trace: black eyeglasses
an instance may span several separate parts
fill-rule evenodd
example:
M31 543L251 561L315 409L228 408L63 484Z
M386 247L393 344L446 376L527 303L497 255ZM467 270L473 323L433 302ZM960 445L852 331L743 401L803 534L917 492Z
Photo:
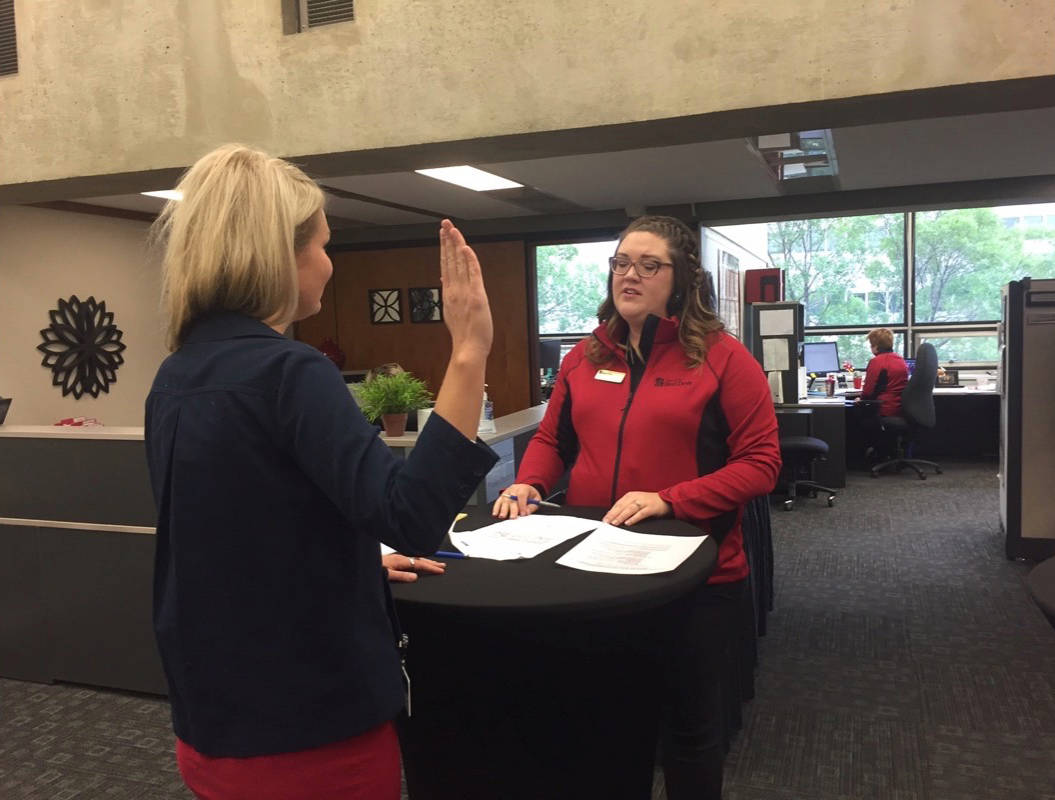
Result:
M655 259L648 258L642 259L636 262L624 256L614 256L609 258L609 265L612 273L619 275L625 275L629 270L632 265L640 278L649 278L655 275L662 266L674 266L669 262L662 262Z

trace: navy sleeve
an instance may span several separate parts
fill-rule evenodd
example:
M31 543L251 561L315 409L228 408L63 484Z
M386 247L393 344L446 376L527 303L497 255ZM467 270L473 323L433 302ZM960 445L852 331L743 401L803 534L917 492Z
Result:
M297 348L287 359L277 397L277 423L279 437L305 474L314 481L355 529L406 554L432 554L456 516L499 457L483 442L471 442L445 420L433 413L406 460L399 457L379 438L376 428L365 420L332 363L322 355Z

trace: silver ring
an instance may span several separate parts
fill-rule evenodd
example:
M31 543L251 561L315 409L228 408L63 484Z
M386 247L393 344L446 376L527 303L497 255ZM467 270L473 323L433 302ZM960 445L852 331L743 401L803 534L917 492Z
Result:
M416 558L414 557L409 557L410 564L410 568L414 570L416 563Z

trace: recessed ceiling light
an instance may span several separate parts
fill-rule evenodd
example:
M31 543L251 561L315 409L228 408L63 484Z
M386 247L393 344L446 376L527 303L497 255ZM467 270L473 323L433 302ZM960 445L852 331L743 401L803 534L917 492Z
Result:
M499 189L517 188L524 185L467 165L440 168L416 170L414 171L420 174L476 191L487 191Z
M183 198L182 192L178 190L159 190L157 191L141 192L142 195L161 198L168 200L182 200Z

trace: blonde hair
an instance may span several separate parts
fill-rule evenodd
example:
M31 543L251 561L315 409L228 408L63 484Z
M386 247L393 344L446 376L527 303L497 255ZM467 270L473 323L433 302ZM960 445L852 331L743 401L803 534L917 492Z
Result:
M298 301L296 253L307 244L317 227L316 215L324 206L324 193L307 175L290 163L242 145L230 144L217 148L197 161L184 175L177 186L183 199L169 201L153 227L153 240L164 248L162 260L162 312L167 322L167 343L170 350L179 349L192 322L205 313L216 311L236 311L279 327L293 321Z
M877 328L870 331L867 336L870 345L881 351L892 350L894 341L894 334L889 328Z
M694 369L703 362L713 335L724 329L724 325L714 309L716 304L714 286L710 275L700 264L698 239L688 225L673 216L646 215L633 220L619 236L619 244L632 232L639 231L653 234L664 240L667 245L674 272L672 292L665 309L667 316L679 316L678 336L689 367ZM628 326L616 310L612 290L612 276L610 272L607 281L607 294L598 311L598 321L605 325L612 342L622 342L626 337ZM591 336L587 346L587 357L593 364L603 363L611 357L595 336Z

